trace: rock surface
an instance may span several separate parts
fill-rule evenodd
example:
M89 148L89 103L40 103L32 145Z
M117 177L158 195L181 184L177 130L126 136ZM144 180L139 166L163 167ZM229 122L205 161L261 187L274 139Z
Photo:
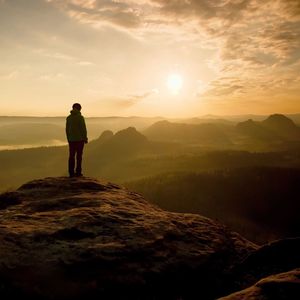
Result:
M234 273L238 281L239 281L238 286L243 288L251 285L263 278L275 274L286 272L292 270L296 268L300 268L300 238L289 238L275 241L264 245L252 253L247 257L235 268Z
M270 276L259 281L254 285L244 290L235 293L225 297L219 298L219 300L282 300L299 299L300 293L300 269L296 269L291 271Z
M101 299L214 299L224 294L227 287L228 270L256 249L255 245L215 221L197 215L166 212L150 204L139 195L114 184L85 177L72 179L60 177L32 181L22 186L18 190L0 195L0 289L1 299L21 298L40 299L89 299L96 297Z

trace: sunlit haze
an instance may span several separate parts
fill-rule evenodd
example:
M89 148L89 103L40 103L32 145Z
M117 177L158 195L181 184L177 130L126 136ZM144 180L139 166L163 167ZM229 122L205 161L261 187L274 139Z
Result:
M170 91L174 94L178 94L182 87L183 81L183 80L180 74L174 74L176 73L172 74L171 74L168 76L167 85Z
M217 115L287 113L300 112L300 2L296 0L221 0L217 1L205 0L178 1L174 0L122 0L118 1L98 0L0 0L0 115L65 116L74 102L81 102L85 116L130 116L134 115L148 116L188 117L210 114Z

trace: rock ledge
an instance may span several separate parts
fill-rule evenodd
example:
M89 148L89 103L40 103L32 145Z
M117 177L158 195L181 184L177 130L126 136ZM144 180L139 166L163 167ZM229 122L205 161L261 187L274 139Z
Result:
M205 299L213 299L224 294L226 287L227 273L231 266L237 263L258 247L215 221L197 215L166 212L149 203L139 195L117 185L85 177L72 179L60 177L35 180L25 184L15 191L0 195L0 291L2 300L14 297L29 297L33 299L80 299L90 297L98 297L102 299L171 299L201 297Z

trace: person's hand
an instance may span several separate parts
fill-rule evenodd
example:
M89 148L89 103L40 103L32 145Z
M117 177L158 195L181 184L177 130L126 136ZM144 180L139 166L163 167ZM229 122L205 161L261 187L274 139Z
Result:
M86 138L85 143L86 145L88 142L88 138Z

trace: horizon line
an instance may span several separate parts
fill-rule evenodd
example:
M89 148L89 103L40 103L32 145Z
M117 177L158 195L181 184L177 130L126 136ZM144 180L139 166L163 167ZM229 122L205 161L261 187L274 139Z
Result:
M201 118L210 116L213 117L232 117L253 116L265 116L277 114L288 115L300 115L300 110L299 112L291 113L282 113L276 112L260 114L262 113L255 113L233 114L223 114L225 115L217 114L209 114L211 113L195 116L184 116L180 117L172 116L174 117L160 116L141 116L137 115L123 116L114 115L102 116L85 116L86 119L99 118L149 118L147 119L154 118L175 119L186 119ZM0 118L65 118L68 116L66 115L60 116L58 115L54 116L44 115L46 116L40 115L0 115Z

